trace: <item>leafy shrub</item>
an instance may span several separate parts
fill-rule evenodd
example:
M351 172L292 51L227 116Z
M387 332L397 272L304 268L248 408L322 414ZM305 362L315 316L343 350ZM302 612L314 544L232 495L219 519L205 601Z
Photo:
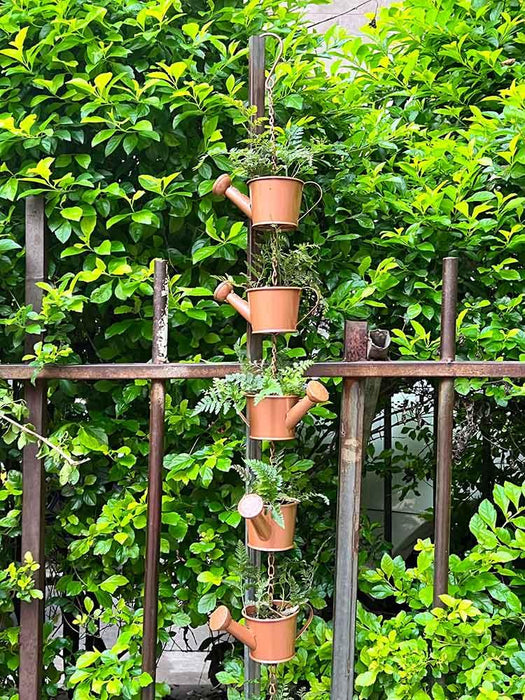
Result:
M433 544L421 540L416 548L419 553L416 567L408 568L400 557L384 556L378 569L365 571L363 588L377 599L392 597L402 609L389 620L360 609L359 644L361 648L356 683L361 698L416 698L420 700L451 698L463 700L522 696L525 691L525 647L522 630L525 601L525 584L522 573L522 563L525 558L525 486L507 483L494 489L494 504L485 499L469 524L478 545L463 557L451 556L449 594L441 596L443 608L432 609Z
M326 319L312 323L282 350L291 358L340 359L343 318L367 318L373 326L389 326L396 338L396 356L427 358L436 355L440 294L440 258L454 252L461 256L459 354L474 359L524 359L523 304L523 156L520 136L523 119L522 1L409 0L382 13L370 45L332 28L324 38L307 29L299 15L307 0L208 3L204 0L128 3L122 0L27 2L4 1L0 21L0 289L2 362L22 360L24 334L44 332L44 341L31 352L35 369L47 362L146 362L150 357L152 258L167 257L170 263L170 360L230 359L245 327L233 310L210 299L214 276L240 275L245 266L246 229L228 203L215 201L211 193L214 178L228 167L227 153L246 134L247 37L268 28L284 37L284 61L277 67L276 106L278 124L304 128L304 144L327 143L315 175L325 190L324 208L306 219L295 240L320 246L318 273L327 297ZM77 670L76 631L101 647L100 628L109 619L127 633L140 625L144 548L148 397L147 382L57 382L49 384L50 438L67 447L81 466L68 471L46 457L49 569L54 573L47 611L66 621L64 638L47 625L45 694L56 698L61 687L58 654L64 655L67 685ZM173 626L202 624L219 599L237 608L226 581L238 537L240 480L229 468L241 459L243 426L232 411L210 422L192 413L204 381L169 383L163 513L159 648L169 642ZM458 496L471 495L473 484L488 496L494 481L520 477L524 416L508 401L524 391L512 383L462 379L456 389L469 398L459 407ZM333 411L318 407L316 430L304 420L297 445L286 447L286 469L308 462L303 478L335 502L336 421ZM24 305L23 221L25 197L31 192L45 195L49 235L50 276L40 314ZM13 443L2 446L0 493L1 569L15 560L20 526L20 449ZM333 510L311 506L307 523L299 522L298 540L309 558L333 528ZM333 566L328 552L320 565L325 598L331 596ZM80 683L92 688L100 682L98 659ZM431 461L428 457L404 475L428 476ZM139 669L136 632L128 639L134 669ZM1 658L0 679L13 678L5 656ZM130 671L114 665L116 682Z
M484 700L488 698L522 698L525 691L525 644L522 631L525 602L525 582L523 576L523 562L525 558L525 487L507 483L494 489L494 504L485 499L471 520L470 529L477 542L476 546L463 557L452 555L449 594L442 596L443 608L432 608L434 548L430 541L419 541L416 567L408 568L401 557L392 558L386 553L376 569L363 567L360 586L370 597L370 601L394 598L395 610L392 616L377 615L360 604L358 608L357 633L358 658L357 662L356 697L377 700ZM328 623L317 617L311 628L299 641L296 658L280 670L280 681L283 686L298 691L302 688L305 700L328 700L330 693L330 670L332 646L332 631ZM228 688L228 697L235 700L241 697L237 689L242 683L241 667L232 660L220 677Z

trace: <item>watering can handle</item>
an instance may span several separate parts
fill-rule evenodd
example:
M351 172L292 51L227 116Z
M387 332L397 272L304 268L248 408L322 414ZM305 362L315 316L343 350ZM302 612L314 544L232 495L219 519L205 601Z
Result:
M313 306L297 321L297 326L303 325L302 324L305 320L314 313L319 306L321 297L317 291L311 287L305 287L305 289L311 289L315 294L317 298Z
M313 620L314 615L314 611L311 605L307 604L309 611L308 618L305 623L301 630L299 632L296 637L296 639L299 639L308 628Z
M317 182L313 181L308 181L304 183L305 188L307 184L312 184L319 189L319 197L311 207L299 217L298 221L300 221L312 211L321 201L323 197L323 191L321 186Z

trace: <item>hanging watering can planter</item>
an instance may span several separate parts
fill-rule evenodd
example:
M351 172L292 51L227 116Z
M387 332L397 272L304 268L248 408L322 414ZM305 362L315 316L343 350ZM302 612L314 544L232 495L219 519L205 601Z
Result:
M281 609L280 616L270 619L256 618L256 605L252 604L247 605L243 610L244 626L233 620L230 612L226 606L221 606L212 613L209 620L210 628L214 631L226 631L248 647L250 651L250 658L261 664L278 664L291 660L295 655L295 642L306 631L313 619L313 609L309 606L308 620L297 635L297 619L299 612L299 606L292 607L285 601L274 600L274 606Z
M297 327L301 289L297 287L264 287L252 288L247 291L248 301L244 300L233 291L233 286L230 282L226 281L219 284L214 293L214 299L219 302L227 302L251 324L253 333L275 334L280 333L290 333L295 332Z
M269 228L278 227L285 230L296 229L300 220L316 207L322 199L322 189L319 184L314 181L304 182L298 178L279 176L269 176L252 179L248 183L250 196L248 197L235 188L229 175L223 173L215 182L212 190L214 195L225 196L233 202L247 217L251 222L252 226L258 228ZM304 185L313 184L319 191L319 196L317 200L304 214L300 215L302 196Z
M272 516L270 508L264 504L263 499L257 494L250 493L245 495L238 504L238 512L247 521L247 543L250 548L260 551L276 552L294 549L294 541L298 501L287 502L280 505L284 526L280 526Z
M295 426L314 405L328 401L329 395L324 385L317 381L310 381L306 387L306 395L301 399L297 396L268 396L256 403L253 395L247 395L247 409L250 438L260 440L291 440L295 438Z

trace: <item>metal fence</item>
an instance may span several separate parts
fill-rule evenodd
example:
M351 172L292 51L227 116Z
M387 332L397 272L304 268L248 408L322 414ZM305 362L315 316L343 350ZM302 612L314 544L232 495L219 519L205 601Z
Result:
M525 363L455 361L456 298L457 294L457 258L446 258L443 263L443 293L441 327L441 355L438 361L387 361L367 359L369 335L366 322L348 320L344 332L344 356L340 362L315 363L307 372L308 376L344 378L340 415L339 477L336 550L332 700L351 700L353 689L361 485L364 445L365 382L373 378L438 378L439 394L436 419L437 453L436 478L434 604L440 605L440 595L447 592L450 526L454 379L460 377L525 378ZM47 380L60 379L96 381L101 379L122 380L151 379L147 528L144 606L143 669L155 677L157 638L158 575L161 517L165 387L166 380L223 377L240 369L237 363L189 364L167 362L168 320L167 315L168 283L166 261L156 260L155 270L152 363L46 366L40 372L35 383L30 382L35 368L22 364L0 364L0 379L23 381L30 422L39 434L45 435ZM23 454L22 552L31 552L39 567L34 586L45 592L44 526L45 522L45 479L43 463L35 443L25 446ZM35 599L30 603L20 603L19 700L40 700L42 693L42 653L44 601ZM40 197L27 197L26 205L26 303L39 311L43 292L35 284L46 279L46 256L44 200ZM265 36L256 36L250 40L250 100L259 117L265 113ZM258 694L259 667L246 657L246 698ZM261 340L248 334L249 355L253 360L261 356ZM257 247L256 232L249 230L248 265ZM247 438L247 455L256 458L261 444ZM154 700L154 685L143 690L143 700ZM36 337L28 335L26 345L29 351Z

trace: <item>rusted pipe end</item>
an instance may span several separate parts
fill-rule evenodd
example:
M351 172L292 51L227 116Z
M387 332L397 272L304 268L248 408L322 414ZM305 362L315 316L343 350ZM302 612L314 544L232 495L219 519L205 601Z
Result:
M379 330L374 330L369 333L367 359L372 360L384 360L388 359L388 355L391 343L391 337L389 331L378 329Z
M225 196L226 192L232 183L231 177L227 174L223 174L218 177L213 186L212 191L214 195Z
M218 302L224 302L228 296L233 290L233 285L228 281L222 281L217 287L214 292L214 299Z
M209 626L212 631L222 631L228 628L232 621L231 613L227 607L223 605L218 607L210 616L209 621Z
M328 401L329 397L329 394L326 388L321 382L313 380L309 382L306 387L306 395L312 403L322 403Z
M238 511L241 516L246 519L252 519L262 514L264 509L264 503L262 498L256 494L245 494L238 504Z

